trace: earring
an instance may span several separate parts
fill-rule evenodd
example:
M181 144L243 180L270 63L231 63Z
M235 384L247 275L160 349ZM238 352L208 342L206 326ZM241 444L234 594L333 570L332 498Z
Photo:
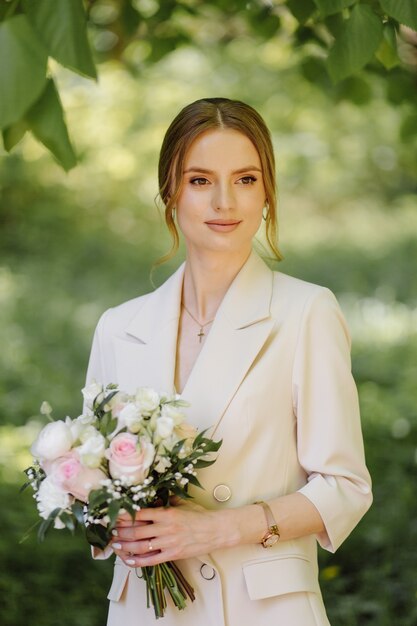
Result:
M172 220L175 221L176 214L176 210L174 206L171 211Z
M268 215L269 209L269 205L267 201L266 202L262 212L262 217L265 222L266 220Z

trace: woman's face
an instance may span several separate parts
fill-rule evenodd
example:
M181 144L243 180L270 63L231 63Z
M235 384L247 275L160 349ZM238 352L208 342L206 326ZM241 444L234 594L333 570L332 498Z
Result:
M191 145L185 157L181 190L176 206L178 225L184 236L188 252L200 254L204 251L242 255L249 254L252 241L259 227L266 197L259 155L255 147L248 137L235 129L218 129L207 131L198 136Z

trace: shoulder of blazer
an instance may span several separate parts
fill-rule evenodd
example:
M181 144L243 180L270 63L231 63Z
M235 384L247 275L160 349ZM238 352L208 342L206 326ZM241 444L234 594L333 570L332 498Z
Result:
M154 290L124 302L114 307L107 309L103 314L99 322L99 326L105 334L109 333L117 335L121 333L124 335L131 322L135 319L144 307L149 307L152 311L152 303L157 301L163 297L164 293L169 291L171 286L181 278L184 262L165 282Z
M327 294L333 300L335 297L332 292L327 288L283 273L279 271L273 271L273 293L271 305L273 311L275 307L284 305L303 310L310 301L320 294Z

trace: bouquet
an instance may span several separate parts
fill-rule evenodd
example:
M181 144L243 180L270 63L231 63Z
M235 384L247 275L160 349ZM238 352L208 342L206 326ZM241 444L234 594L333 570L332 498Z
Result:
M82 390L85 402L84 413L75 419L53 420L51 416L52 410L47 402L42 403L41 412L51 420L40 432L31 449L34 459L33 465L25 470L28 480L23 487L32 486L39 514L41 518L38 536L41 542L50 528L74 530L80 525L84 527L87 540L93 546L103 549L109 542L119 514L128 512L134 521L136 511L145 507L170 506L170 497L174 495L184 499L191 498L188 492L189 484L201 487L196 470L214 464L213 453L219 449L221 442L215 442L186 422L182 408L189 405L178 395L160 394L151 388L141 387L132 395L122 392L116 384L102 385L94 383ZM194 601L193 589L174 562L166 562L158 565L142 567L141 577L147 585L147 605L152 604L156 617L163 617L166 606L165 588L178 609L185 609L187 597Z

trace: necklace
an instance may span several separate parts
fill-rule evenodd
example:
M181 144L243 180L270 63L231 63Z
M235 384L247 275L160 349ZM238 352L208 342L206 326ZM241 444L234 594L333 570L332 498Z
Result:
M214 318L211 320L203 324L196 319L191 313L185 305L183 302L182 305L191 318L197 323L200 328L200 332L196 335L200 338L199 339L200 344L204 335L205 337L204 328L204 327L210 324L214 321Z

